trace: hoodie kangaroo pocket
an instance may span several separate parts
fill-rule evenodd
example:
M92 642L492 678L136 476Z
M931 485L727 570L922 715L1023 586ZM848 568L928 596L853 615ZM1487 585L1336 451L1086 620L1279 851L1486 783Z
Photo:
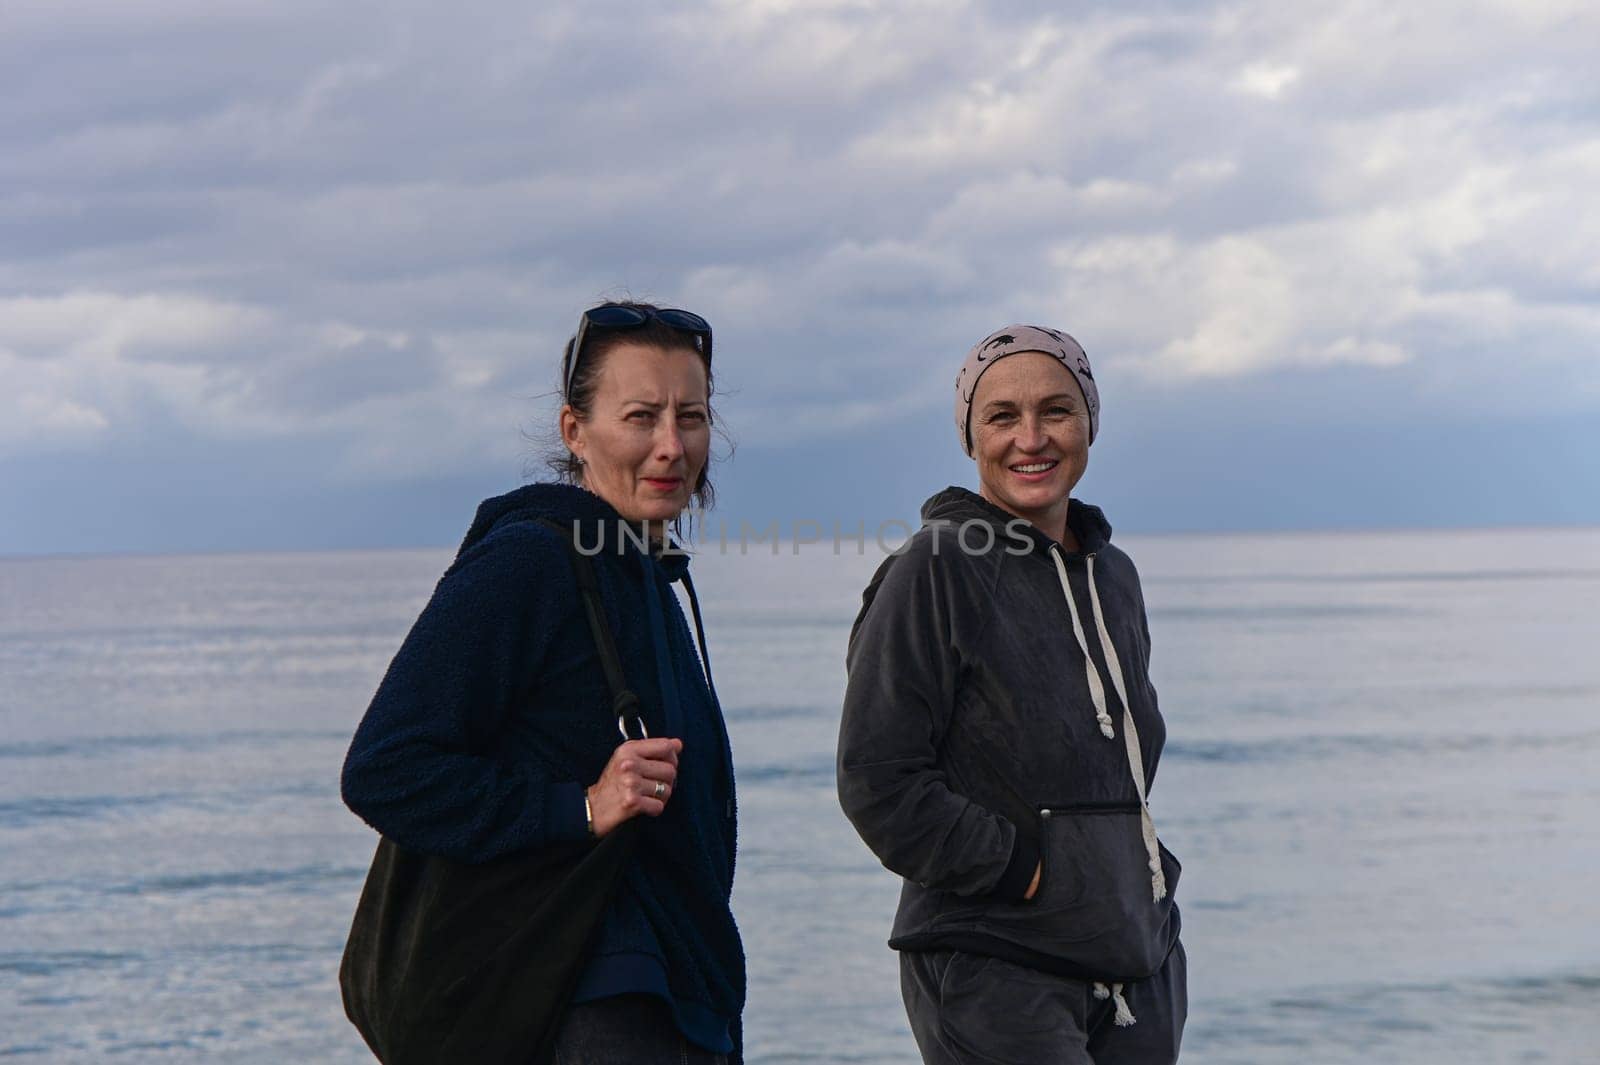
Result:
M1110 979L1137 979L1155 972L1165 960L1174 935L1172 900L1181 869L1175 858L1163 848L1158 848L1166 886L1164 898L1156 899L1142 827L1139 803L1065 803L1040 809L1039 836L1043 870L1039 889L1033 900L990 907L979 921L984 930L1028 949L1054 956L1078 969Z

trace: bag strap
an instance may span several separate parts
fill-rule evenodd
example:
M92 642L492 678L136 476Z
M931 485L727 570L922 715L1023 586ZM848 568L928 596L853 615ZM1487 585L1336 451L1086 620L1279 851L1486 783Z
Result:
M629 687L612 632L607 623L597 575L591 558L578 548L575 528L547 518L538 518L539 522L559 534L568 545L569 554L589 625L612 698L612 713L616 715L619 729L624 740L647 737L648 733L638 712L640 704L638 697ZM639 737L631 736L626 725L630 715L640 733Z

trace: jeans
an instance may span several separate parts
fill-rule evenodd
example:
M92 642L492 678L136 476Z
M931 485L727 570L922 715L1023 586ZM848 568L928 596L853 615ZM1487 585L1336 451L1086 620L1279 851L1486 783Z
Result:
M555 1046L554 1065L727 1065L727 1058L688 1042L677 1028L668 1005L654 995L626 994L571 1005L564 1019Z

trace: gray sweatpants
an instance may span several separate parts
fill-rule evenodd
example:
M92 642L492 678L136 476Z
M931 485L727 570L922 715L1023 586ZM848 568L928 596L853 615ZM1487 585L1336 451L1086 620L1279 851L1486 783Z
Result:
M1169 1065L1177 1061L1187 1011L1186 957L1180 942L1154 977L1124 986L1122 993L1137 1022L1129 1027L1115 1025L1113 1000L1095 998L1092 985L980 955L946 951L901 952L901 984L908 1017L925 1065Z

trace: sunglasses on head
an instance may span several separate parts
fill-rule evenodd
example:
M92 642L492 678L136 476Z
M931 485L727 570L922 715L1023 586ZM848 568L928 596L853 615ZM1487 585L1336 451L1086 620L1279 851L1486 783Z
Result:
M570 397L586 340L592 332L617 331L641 328L653 319L676 331L695 337L700 352L709 366L712 350L712 331L708 322L699 315L680 309L651 309L622 305L605 305L584 311L563 367L563 396Z

